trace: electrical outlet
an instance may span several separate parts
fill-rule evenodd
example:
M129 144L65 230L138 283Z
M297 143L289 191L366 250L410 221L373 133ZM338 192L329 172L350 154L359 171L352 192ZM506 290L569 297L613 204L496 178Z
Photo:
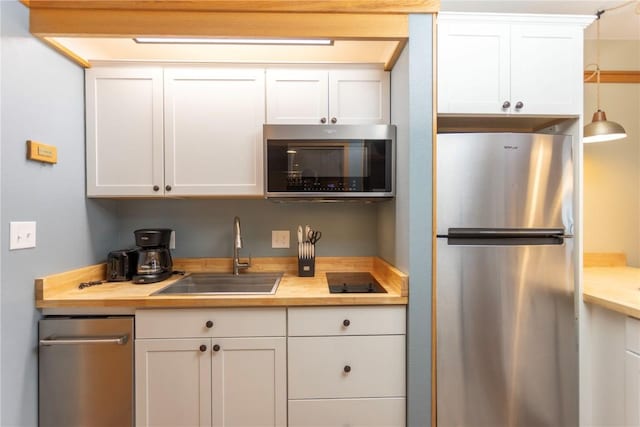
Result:
M10 243L9 250L32 248L36 247L36 221L27 222L15 221L10 223Z
M290 230L272 230L272 248L290 248Z

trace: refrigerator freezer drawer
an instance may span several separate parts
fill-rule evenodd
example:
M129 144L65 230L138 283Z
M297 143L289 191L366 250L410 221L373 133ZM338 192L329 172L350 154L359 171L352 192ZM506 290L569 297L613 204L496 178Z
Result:
M562 245L512 246L452 246L442 237L437 242L438 257L437 266L437 413L439 426L578 426L578 372L577 331L574 307L573 239L567 237Z
M531 228L562 228L569 234L573 233L572 211L573 175L571 137L560 135L526 134L521 133L484 133L480 134L439 134L437 138L437 203L438 235L445 234L447 229L456 227Z

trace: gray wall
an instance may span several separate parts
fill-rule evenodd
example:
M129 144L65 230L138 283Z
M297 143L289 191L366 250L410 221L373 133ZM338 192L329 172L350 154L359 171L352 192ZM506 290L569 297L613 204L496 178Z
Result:
M265 200L171 200L128 200L119 202L118 214L120 219L118 245L123 248L134 245L133 230L140 228L164 227L176 230L176 248L172 253L174 257L232 257L232 227L234 215L240 217L244 245L241 254L244 258L250 254L255 257L274 256L296 256L296 226L308 224L313 228L322 231L322 239L316 246L316 255L321 256L376 256L377 238L376 232L377 212L376 204L368 204L361 202L331 203L311 203L307 202L277 203ZM290 249L271 249L271 230L290 230Z
M115 205L107 201L87 201L84 196L84 139L83 70L32 37L28 31L28 9L16 1L0 1L1 19L1 126L1 237L2 247L1 296L2 376L1 380L2 400L1 426L33 426L37 424L37 324L40 314L34 307L34 278L75 268L97 262L114 243L116 231ZM8 251L8 235L9 221L37 221L37 248L15 251ZM59 164L52 166L25 160L25 141L32 138L58 147Z
M400 238L408 237L408 241L398 241L398 244L407 245L409 258L410 296L409 294L407 345L408 359L407 363L408 399L408 425L414 427L431 425L431 362L432 252L432 196L433 90L432 35L433 23L431 15L411 15L409 22L410 34L409 45L409 165L409 206L408 229L405 233L399 232Z

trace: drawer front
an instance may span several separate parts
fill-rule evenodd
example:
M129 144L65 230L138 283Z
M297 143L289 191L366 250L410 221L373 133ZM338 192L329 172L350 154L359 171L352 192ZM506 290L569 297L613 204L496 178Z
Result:
M382 336L319 337L293 337L288 339L288 380L289 399L325 398L404 397L406 393L405 376L405 335L386 335Z
M637 354L640 354L640 320L632 317L627 317L626 320L625 332L626 334L626 349Z
M339 307L293 307L288 309L288 336L359 335L372 335L405 334L406 326L405 306L343 306Z
M289 427L347 426L370 427L400 427L405 426L405 398L384 398L380 399L329 399L289 400Z
M174 309L142 310L136 311L136 338L170 338L193 337L247 337L270 336L285 336L286 330L286 312L284 308L226 308L222 309Z

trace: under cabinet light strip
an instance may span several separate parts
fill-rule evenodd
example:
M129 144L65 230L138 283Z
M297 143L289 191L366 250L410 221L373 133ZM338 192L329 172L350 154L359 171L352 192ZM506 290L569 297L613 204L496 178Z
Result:
M243 44L266 45L333 45L333 40L327 39L258 39L236 38L174 38L152 37L139 37L134 39L135 42L140 43L171 44Z

